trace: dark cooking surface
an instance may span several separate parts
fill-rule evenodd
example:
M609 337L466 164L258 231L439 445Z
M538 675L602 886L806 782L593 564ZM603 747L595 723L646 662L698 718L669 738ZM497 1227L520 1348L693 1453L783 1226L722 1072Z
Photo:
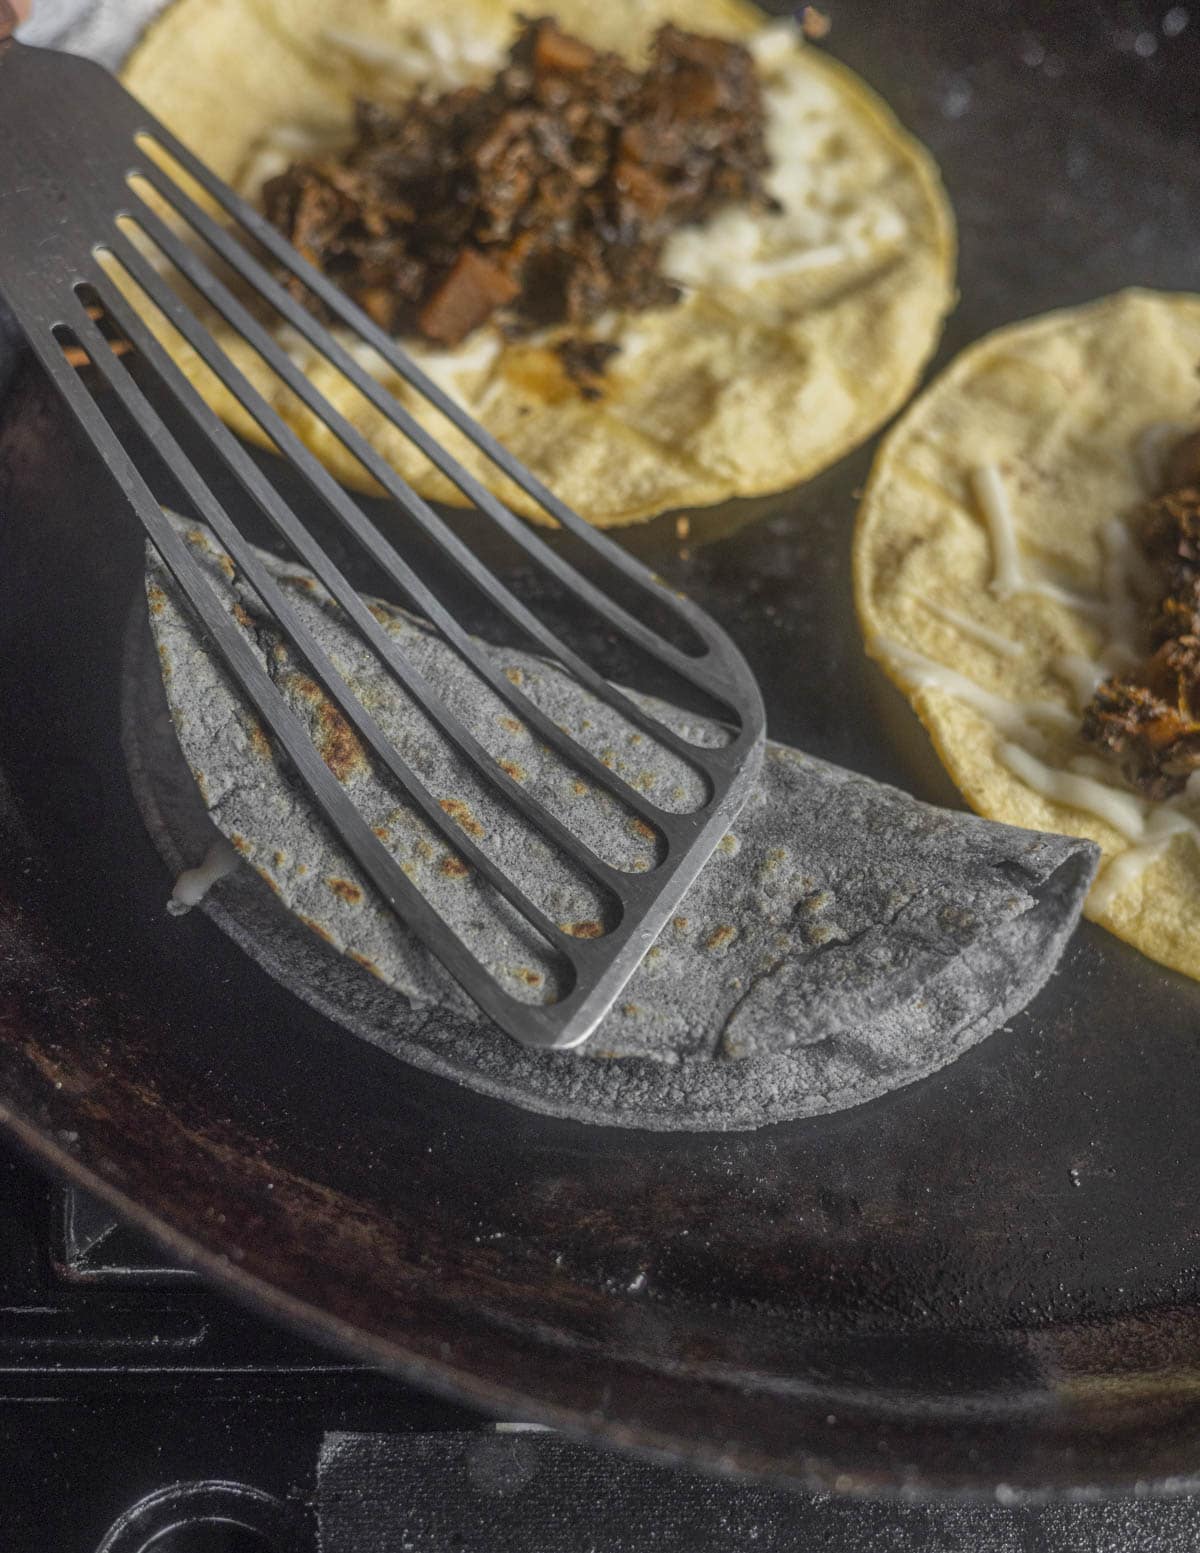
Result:
M742 1553L750 1543L761 1553L820 1547L826 1553L861 1553L884 1545L896 1553L1127 1553L1153 1545L1157 1553L1193 1553L1200 1531L1200 1501L1194 1498L1019 1507L879 1502L808 1496L631 1461L510 1424L494 1433L487 1421L302 1342L230 1304L190 1273L174 1268L91 1197L45 1182L0 1149L0 1513L5 1553L147 1553L251 1553L479 1553L642 1553L652 1540L661 1553ZM154 1532L188 1526L155 1542Z
M1200 1468L1200 1178L1194 1109L1200 1082L1200 991L1086 927L1047 993L1021 1018L936 1079L849 1114L725 1139L602 1132L530 1116L404 1068L326 1025L249 965L202 916L165 917L166 878L133 813L114 736L122 614L138 583L138 546L105 481L38 386L26 379L11 404L0 447L0 766L31 844L10 834L0 866L0 1087L26 1140L34 1133L205 1250L209 1266L290 1316L477 1400L701 1459L845 1486L1049 1487L1195 1475ZM1059 5L1023 24L1014 6L873 5L838 5L836 51L882 88L939 155L962 222L962 305L948 329L947 352L1002 321L1134 282L1200 290L1195 98L1200 18L1168 40L1159 27L1165 7ZM863 660L850 613L846 555L853 494L870 461L865 451L728 537L681 554L669 519L630 537L732 629L761 677L775 736L939 798L947 792L909 715Z

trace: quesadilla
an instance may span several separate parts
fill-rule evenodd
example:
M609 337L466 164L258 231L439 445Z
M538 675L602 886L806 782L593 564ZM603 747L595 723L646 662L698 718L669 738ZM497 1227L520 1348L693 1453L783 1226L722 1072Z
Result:
M737 820L593 1038L572 1052L527 1051L493 1027L422 945L379 902L323 824L212 653L161 564L151 554L147 588L152 642L140 617L129 671L125 737L137 794L151 830L173 870L188 870L175 895L180 906L213 883L205 908L273 974L340 1023L409 1061L533 1109L586 1121L663 1128L739 1128L846 1107L913 1081L950 1061L1025 1005L1046 979L1072 930L1095 864L1091 845L951 814L780 745L769 745L761 777ZM358 808L447 923L514 998L534 1003L557 995L555 955L392 789L205 529L182 527L213 588ZM603 904L430 727L310 575L267 558L295 610L401 755L456 823L497 860L565 933L595 938L604 932ZM501 765L596 854L622 870L650 867L655 846L649 829L540 744L486 685L423 622L377 599L371 611ZM491 646L493 658L535 703L660 807L687 811L704 797L692 768L540 657ZM643 704L689 743L722 739L720 725L642 697Z

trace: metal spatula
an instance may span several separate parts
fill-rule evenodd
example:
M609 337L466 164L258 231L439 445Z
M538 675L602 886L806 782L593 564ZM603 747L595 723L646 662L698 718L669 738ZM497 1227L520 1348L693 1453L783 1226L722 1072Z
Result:
M15 43L0 1L0 292L33 351L99 452L229 670L327 821L384 900L503 1029L527 1045L563 1049L584 1041L604 1015L734 818L760 766L765 716L757 686L739 651L702 610L671 593L651 573L546 490L382 332L97 65ZM450 929L368 826L241 635L160 506L139 463L150 445L375 759L403 789L411 806L570 966L567 992L553 1005L532 1005L513 999ZM307 630L139 385L148 372L208 440L222 464L339 605L396 680L482 780L593 882L611 904L602 937L568 937L444 810L405 763ZM658 862L644 874L622 872L603 861L503 769L404 656L291 506L185 377L109 272L119 265L231 392L346 533L381 567L395 587L541 741L658 834ZM161 270L167 262L259 355L453 564L537 649L706 779L708 798L694 813L666 812L563 731L486 657L444 604L234 365ZM721 748L702 748L684 740L610 683L509 590L312 385L254 312L265 301L433 462L477 509L481 530L495 524L533 564L632 647L719 707L731 737ZM284 267L548 514L630 587L690 630L700 650L687 652L625 608L484 488L274 278L267 265ZM137 355L138 375L110 345L118 331ZM111 421L105 403L119 403L124 415ZM147 261L147 239L163 262Z

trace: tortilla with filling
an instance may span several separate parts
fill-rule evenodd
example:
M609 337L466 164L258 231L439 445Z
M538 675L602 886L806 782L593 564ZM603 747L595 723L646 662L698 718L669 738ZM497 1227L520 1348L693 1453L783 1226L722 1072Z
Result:
M550 333L507 343L487 324L452 351L411 346L418 362L556 493L602 527L630 523L668 509L775 491L811 476L863 441L905 401L932 351L953 298L954 226L934 164L874 95L847 70L740 0L558 0L552 10L566 31L634 58L662 22L745 41L758 56L768 104L769 188L785 205L780 215L730 208L705 227L682 228L671 240L663 266L690 290L677 306L611 316L591 332L620 346L604 373L602 398L592 403L566 375ZM125 85L249 198L291 159L346 137L354 97L396 102L420 89L490 79L516 28L517 0L456 0L431 14L423 0L348 0L334 11L294 0L178 0L150 30L124 69ZM463 498L298 335L284 329L288 347L312 381L422 494L451 503ZM370 489L362 468L215 319L209 319L227 350L343 482ZM361 362L422 417L463 463L524 512L537 511L362 345ZM261 442L255 426L180 340L173 347L194 381L238 432Z
M939 1069L1022 1007L1044 982L1072 930L1095 863L1093 848L933 809L890 789L774 744L746 807L603 1024L586 1046L567 1053L526 1052L491 1026L436 961L379 904L319 821L198 634L161 566L152 556L147 585L154 644L134 666L125 732L140 802L173 869L202 863L217 826L249 865L215 887L211 909L242 945L322 1011L408 1060L535 1109L587 1121L669 1128L741 1128L855 1104ZM334 706L327 702L202 528L187 539L241 630L357 805L427 897L513 996L532 1002L553 995L555 968L544 947L377 775ZM402 756L447 810L569 932L591 937L600 932L603 907L455 756L453 747L431 730L309 576L271 560L295 608ZM372 611L504 767L601 857L624 869L646 868L654 850L646 829L542 746L422 622L377 601ZM703 796L691 769L539 657L489 648L529 697L661 806L686 810ZM665 722L694 743L721 739L718 725L648 701ZM209 858L204 877L220 875L219 858Z
M1131 790L1116 763L1081 737L1081 716L1097 682L1144 651L1149 612L1132 525L1143 503L1160 488L1155 453L1197 423L1200 297L1134 291L1004 329L968 349L907 412L881 447L860 511L855 543L855 587L867 649L909 698L950 774L972 807L989 818L1086 837L1101 845L1106 863L1084 909L1087 915L1165 965L1200 978L1200 808L1186 798L1152 804Z

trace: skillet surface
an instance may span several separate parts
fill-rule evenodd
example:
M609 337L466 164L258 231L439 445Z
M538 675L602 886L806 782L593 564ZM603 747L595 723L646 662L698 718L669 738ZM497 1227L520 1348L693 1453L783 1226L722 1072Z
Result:
M134 811L117 742L118 670L125 620L140 583L140 544L103 474L42 384L27 372L7 402L0 448L0 1112L31 1150L104 1195L259 1307L474 1402L694 1461L837 1489L1028 1493L1200 1479L1200 1171L1194 1110L1200 1087L1200 991L1085 926L1047 992L1017 1021L934 1079L850 1113L734 1137L641 1134L585 1128L523 1113L404 1067L330 1026L246 961L203 916L165 917L166 878ZM944 356L996 324L1133 283L1200 290L1195 96L1200 14L1168 38L1162 10L1123 2L1017 7L991 0L960 8L847 0L836 7L835 50L882 90L940 158L962 223L962 305L949 326ZM746 648L763 683L775 738L953 802L908 712L862 657L848 599L848 530L869 449L795 495L715 515L723 537L681 553L668 519L630 539L723 619Z

